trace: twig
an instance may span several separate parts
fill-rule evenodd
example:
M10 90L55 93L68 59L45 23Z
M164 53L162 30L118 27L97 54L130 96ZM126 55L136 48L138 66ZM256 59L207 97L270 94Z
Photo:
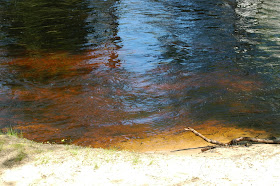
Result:
M222 146L227 146L227 144L214 140L207 138L192 128L189 127L184 129L188 131L189 129L191 131L196 135L200 137L207 142L210 143Z
M223 143L215 140L210 139L204 136L192 128L188 127L184 129L187 131L190 131L194 133L196 135L200 137L204 140L209 143L215 144L221 146L227 146L236 145L238 142L243 141L247 141L260 143L273 144L280 144L280 140L275 140L263 139L247 137L242 137L236 138L232 140L227 143ZM211 148L207 147L208 148L202 149L202 152L206 151L213 148ZM214 148L216 147L212 147Z

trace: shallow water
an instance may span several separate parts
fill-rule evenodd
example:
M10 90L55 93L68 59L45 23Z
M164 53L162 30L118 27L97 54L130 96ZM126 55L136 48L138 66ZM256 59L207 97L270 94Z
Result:
M279 35L280 3L276 0L269 1L249 0L237 1L191 0L187 1L173 0L109 0L105 1L91 0L81 2L73 0L60 2L27 0L17 1L6 0L1 3L0 16L0 128L12 127L23 131L25 137L39 141L71 143L96 147L137 139L143 139L167 131L173 131L188 126L203 126L220 124L230 127L263 130L269 133L278 133L280 100L279 77L280 42Z

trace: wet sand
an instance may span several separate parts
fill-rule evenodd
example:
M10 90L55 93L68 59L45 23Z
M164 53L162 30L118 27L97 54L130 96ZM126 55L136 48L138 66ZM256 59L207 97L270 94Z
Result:
M176 126L178 127L173 127L156 135L155 135L140 139L133 139L126 141L113 144L110 146L122 150L131 150L139 152L167 153L178 154L189 154L193 152L200 152L201 148L207 146L212 145L202 139L191 132L184 130L185 126ZM232 126L228 126L221 124L222 122L214 120L210 120L200 125L195 127L195 131L196 130L208 138L225 143L229 142L233 139L243 136L244 137L265 138L269 138L273 136L272 134L265 131L247 128L240 128ZM277 136L277 134L274 135Z

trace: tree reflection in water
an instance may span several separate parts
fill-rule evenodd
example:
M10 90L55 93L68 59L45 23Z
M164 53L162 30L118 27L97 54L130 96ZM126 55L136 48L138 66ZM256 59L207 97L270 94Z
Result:
M202 127L216 126L222 123L228 126L266 130L270 132L278 129L279 106L278 101L279 84L278 67L279 55L278 26L277 1L240 1L229 5L228 1L201 0L189 1L157 1L149 0L141 1L135 0L79 1L75 0L65 1L28 0L18 1L1 1L0 66L0 109L1 129L11 125L22 130L26 137L40 141L48 141L61 142L61 139L70 139L77 144L107 147L117 142L148 138L157 133L165 134L169 130L173 132L187 125Z

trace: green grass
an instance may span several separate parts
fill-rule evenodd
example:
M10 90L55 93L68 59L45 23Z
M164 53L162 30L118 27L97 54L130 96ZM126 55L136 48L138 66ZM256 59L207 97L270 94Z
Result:
M0 141L0 153L2 151L4 143L3 141Z
M95 163L94 170L100 169L98 168L100 167L96 164Z
M78 149L70 149L69 151L73 156L77 156L79 152Z
M10 144L8 141L3 138L1 138L0 145L0 153L5 154L5 156L9 154L11 154L11 158L10 156L9 159L7 159L1 164L7 167L12 167L19 164L27 157L27 153L25 151L25 144L21 143L14 143ZM19 138L23 138L22 134L23 133L16 130L14 130L11 126L10 128L6 128L6 131L4 132L0 132L0 135L13 136Z
M24 147L24 145L22 144L13 144L12 146L17 149L23 149Z
M18 164L24 159L28 156L27 155L23 150L19 150L16 155L7 160L2 163L4 166L9 167L13 167L13 166Z
M133 165L137 165L137 164L141 163L141 161L139 157L137 156L132 159L132 163Z
M23 138L23 136L22 131L15 130L13 127L9 127L9 129L8 127L6 132L0 132L0 134L5 134L11 136L20 137L18 138Z
M48 157L44 157L39 160L39 164L42 164L40 165L44 164L48 164L50 162L50 158Z
M14 159L14 161L18 162L22 161L26 156L27 158L27 154L24 152L23 151L23 150L19 151L18 153Z

